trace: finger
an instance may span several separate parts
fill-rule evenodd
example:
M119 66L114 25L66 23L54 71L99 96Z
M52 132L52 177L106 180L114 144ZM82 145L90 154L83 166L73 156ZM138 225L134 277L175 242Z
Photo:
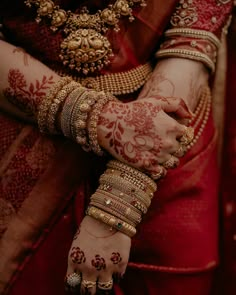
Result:
M162 103L162 108L165 112L170 113L175 113L181 118L190 118L194 115L193 114L185 102L182 98L171 97L167 97Z
M100 274L98 279L97 288L102 291L108 291L112 290L113 286L113 281L112 274L109 272L104 272Z
M83 272L82 275L81 287L80 291L81 295L95 295L96 293L97 285L96 280L97 282L97 276L93 273L89 273Z

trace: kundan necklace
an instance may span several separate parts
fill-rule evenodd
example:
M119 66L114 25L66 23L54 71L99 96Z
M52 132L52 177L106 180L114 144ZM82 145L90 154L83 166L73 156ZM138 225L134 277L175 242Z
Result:
M50 29L55 32L59 29L63 29L66 37L61 44L61 49L60 58L65 66L67 66L71 69L86 75L90 73L100 71L104 66L109 64L112 53L111 45L105 35L108 29L119 30L119 19L123 16L128 17L130 21L134 20L132 13L132 8L136 3L144 7L146 4L145 0L117 0L102 10L98 10L95 14L90 14L87 8L83 7L79 13L75 13L70 11L66 11L62 9L51 0L26 0L25 3L28 7L36 6L37 12L36 22L39 23L43 17L50 19L51 21Z

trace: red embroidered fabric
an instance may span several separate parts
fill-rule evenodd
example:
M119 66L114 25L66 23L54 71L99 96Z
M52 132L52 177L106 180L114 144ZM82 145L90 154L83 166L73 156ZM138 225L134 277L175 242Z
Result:
M230 14L232 10L233 4L233 0L224 1L216 0L207 0L209 1L201 0L180 0L176 10L171 18L171 25L174 27L182 28L184 27L209 31L217 35L220 39L222 27L226 24L226 21Z

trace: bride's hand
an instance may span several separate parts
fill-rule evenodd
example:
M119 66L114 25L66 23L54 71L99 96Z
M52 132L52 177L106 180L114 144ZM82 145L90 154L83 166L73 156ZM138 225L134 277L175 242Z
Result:
M182 119L191 117L191 115L184 101L179 98L154 96L127 103L117 102L109 102L102 111L98 125L98 136L99 144L113 156L117 159L150 174L158 174L160 171L160 164L165 164L171 157L177 167L179 160L173 155L180 147L179 139L186 133L186 127L173 118L171 115L175 115Z
M68 260L67 278L71 279L71 274L73 279L73 273L77 278L81 277L81 284L76 288L80 289L81 294L86 294L95 295L97 288L107 290L112 289L113 285L113 279L122 277L124 275L128 262L131 244L131 238L122 233L113 229L89 216L85 216L75 236L69 253Z

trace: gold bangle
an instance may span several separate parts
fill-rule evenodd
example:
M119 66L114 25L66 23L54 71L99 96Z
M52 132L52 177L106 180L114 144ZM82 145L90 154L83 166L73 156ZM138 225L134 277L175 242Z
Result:
M155 182L149 177L143 173L138 170L119 161L115 160L110 160L107 165L109 168L113 168L117 170L119 170L130 175L130 177L133 176L131 177L137 180L137 181L142 182L146 189L146 186L150 186L149 187L154 193L157 189L157 186Z
M64 86L62 88L56 95L51 102L50 106L48 110L47 119L47 128L50 134L57 134L59 133L57 129L55 124L58 113L59 110L61 105L72 91L77 87L80 85L76 82L72 81L70 82Z
M215 71L215 65L213 61L206 55L198 52L197 51L181 49L165 49L161 50L161 49L156 52L155 56L158 58L172 57L176 57L185 58L202 62L204 64L213 72Z
M74 138L81 146L85 151L91 151L91 148L89 144L88 132L87 127L89 115L91 111L93 106L99 98L99 94L95 91L91 90L86 90L80 97L77 101L75 106L72 112L71 119L71 130L72 138Z
M110 175L108 174L104 174L100 177L99 182L101 186L104 185L104 189L105 191L108 187L107 191L111 190L116 187L118 190L118 188L122 189L120 193L120 197L124 193L128 194L130 195L135 194L135 198L142 202L147 208L149 207L151 203L151 199L148 195L141 191L142 192L141 194L139 188L135 185L129 184L131 183L118 175L113 175L115 174Z
M217 48L219 48L221 43L217 36L212 33L208 31L195 29L182 28L178 28L174 29L170 29L164 32L166 37L180 36L193 37L191 38L203 39L207 40L214 44Z
M73 80L69 77L63 77L55 83L52 87L49 92L43 100L41 104L39 106L37 117L38 126L41 133L47 133L47 117L49 109L50 106L52 101L57 94L62 88L64 86L72 81Z
M105 212L104 211L92 206L90 208L90 205L86 211L86 214L98 220L127 235L130 237L133 237L136 233L136 228L127 223L117 218L116 218L110 214Z
M113 177L115 177L115 179L119 179L121 183L126 183L126 186L130 187L133 191L135 188L136 193L140 194L143 198L150 200L154 197L154 193L152 189L149 188L151 187L144 187L144 184L131 175L122 171L121 171L114 169L108 168L104 174L110 177L110 179Z
M74 89L68 96L64 104L61 112L60 123L61 128L63 135L69 138L74 138L72 137L72 133L73 123L72 125L73 119L72 114L73 114L75 106L77 105L77 103L81 96L87 89L81 86L81 87Z
M100 186L99 186L96 192L100 193L105 197L109 198L112 197L113 199L127 207L131 206L134 211L139 214L141 213L143 214L147 213L147 207L140 202L135 198L130 196L123 192L114 189L111 191L110 191L102 190L104 189ZM140 206L136 206L136 204L134 204L134 201L136 201L136 199Z
M99 209L104 211L105 212L112 215L113 216L134 227L138 225L137 224L140 222L132 221L124 216L115 208L113 208L109 207L109 208L100 202L94 201L90 201L89 206L93 206Z
M120 218L126 222L131 224L134 226L141 222L141 212L138 212L133 209L131 205L125 206L118 198L118 200L113 198L113 194L112 193L108 193L106 194L108 198L105 198L104 193L100 191L97 190L91 197L90 205L96 205L94 206L99 207L95 204L93 204L93 202L101 204L103 206L103 210L109 213L110 212L106 210L108 209L113 210L116 217ZM116 211L120 215L121 216L116 216Z

